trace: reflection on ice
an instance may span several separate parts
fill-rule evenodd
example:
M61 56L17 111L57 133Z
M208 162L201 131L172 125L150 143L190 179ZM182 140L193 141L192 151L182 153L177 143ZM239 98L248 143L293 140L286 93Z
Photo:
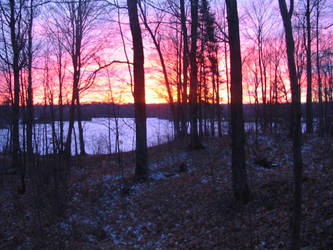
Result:
M85 142L85 149L88 154L102 154L113 153L117 151L116 138L118 132L119 144L119 150L123 152L130 151L135 149L135 127L134 118L104 118L94 118L90 121L84 121L83 126ZM153 146L168 142L174 138L173 124L171 121L157 118L147 118L147 140L148 146ZM53 144L51 124L43 124L39 123L35 124L34 141L34 152L41 154L48 154L53 153ZM0 152L8 151L10 144L10 133L8 129L0 129ZM72 136L72 153L74 154L79 151L79 140L77 124L75 122L74 130ZM255 122L245 122L244 127L246 131L255 131ZM222 134L228 134L229 131L228 122L223 120L222 125ZM67 134L69 122L64 122L64 138ZM56 137L59 138L59 122L56 122ZM20 129L21 133L21 148L22 146L23 131L21 125ZM215 129L215 135L217 135L217 121L214 125ZM305 131L305 124L302 122L302 130ZM212 124L208 123L209 127ZM208 132L211 129L208 127Z
M85 142L85 149L88 154L104 154L116 151L116 143L117 126L119 135L120 149L122 151L130 151L135 149L135 124L133 118L118 118L116 121L115 118L94 118L90 121L84 121L83 126ZM174 134L173 129L173 125L171 121L155 118L147 118L147 140L148 146L152 146L164 143L173 139ZM35 125L34 138L34 151L37 153L44 154L53 153L52 130L50 124L39 124L41 123ZM0 129L0 151L2 152L9 147L10 134L8 129ZM76 153L76 144L79 149L78 127L75 122L74 131L72 138L72 153ZM60 133L59 128L60 127L58 122L55 123L57 137L58 139ZM64 121L64 136L66 136L69 123ZM20 130L21 134L21 148L22 146L23 130L21 125Z

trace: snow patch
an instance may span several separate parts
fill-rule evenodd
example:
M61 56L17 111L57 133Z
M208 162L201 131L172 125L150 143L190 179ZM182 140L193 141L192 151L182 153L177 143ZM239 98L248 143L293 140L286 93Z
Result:
M159 172L155 172L151 174L150 177L150 178L154 180L159 180L164 179L167 177L163 174L165 173Z

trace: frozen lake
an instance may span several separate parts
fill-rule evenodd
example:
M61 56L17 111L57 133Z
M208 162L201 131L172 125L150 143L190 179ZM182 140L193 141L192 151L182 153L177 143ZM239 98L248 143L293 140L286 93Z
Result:
M134 118L118 118L117 121L113 118L92 118L92 121L83 121L83 126L85 142L85 149L88 154L104 154L116 152L116 121L118 124L118 128L120 147L120 151L124 152L134 150L135 148L135 127ZM149 147L157 145L171 141L174 137L173 123L171 121L157 118L147 118L147 143ZM40 154L53 153L52 136L51 124L39 124L35 124L34 143L34 151ZM9 146L10 134L8 129L0 129L0 152L4 152ZM76 150L79 152L79 144L77 123L75 123L74 130L72 136L72 153L75 154ZM255 130L255 122L245 122L245 131ZM223 121L222 124L223 135L228 133L228 122ZM69 123L66 121L64 124L64 137L66 137ZM56 132L58 138L59 136L59 127L56 121ZM21 125L21 142L22 144L23 133ZM302 123L302 130L305 131L305 123ZM217 123L215 123L215 130L217 136ZM208 127L210 126L210 122L208 122Z
M88 154L105 154L116 151L116 120L113 118L94 118L90 121L84 121L83 126L85 142L85 149ZM168 120L159 119L157 118L147 118L147 142L148 146L152 146L168 142L173 139L174 135L173 127L173 123ZM135 148L135 124L133 118L118 118L117 122L118 126L120 146L120 150L124 152L134 150ZM34 151L43 154L53 152L52 141L52 132L51 125L39 123L35 125L34 141ZM0 151L3 152L9 144L10 134L7 129L0 129ZM75 153L76 142L79 144L77 123L75 123L72 139L72 153ZM64 124L64 135L66 138L69 123L67 120ZM56 124L56 133L59 138L59 127L57 122ZM21 143L23 136L22 126L21 127Z

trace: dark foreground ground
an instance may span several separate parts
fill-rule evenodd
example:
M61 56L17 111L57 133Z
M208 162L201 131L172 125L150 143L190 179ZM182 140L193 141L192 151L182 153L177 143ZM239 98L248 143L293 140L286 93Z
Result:
M39 179L39 189L34 182L28 180L27 193L23 196L16 193L14 176L2 177L0 199L0 249L141 249L169 248L188 249L192 248L209 249L288 249L290 231L289 226L292 204L292 168L291 141L273 136L260 136L256 148L253 135L247 137L247 166L249 181L252 192L252 200L244 207L234 201L231 188L231 179L230 162L231 156L230 141L227 137L204 140L205 149L198 151L187 151L187 142L174 142L149 149L151 174L148 182L142 183L135 182L132 177L134 168L133 153L122 154L122 167L120 167L116 156L89 156L74 159L66 187L59 187L56 195L50 180ZM304 190L302 233L302 249L333 249L333 155L332 138L305 138L303 148L304 170L303 186Z

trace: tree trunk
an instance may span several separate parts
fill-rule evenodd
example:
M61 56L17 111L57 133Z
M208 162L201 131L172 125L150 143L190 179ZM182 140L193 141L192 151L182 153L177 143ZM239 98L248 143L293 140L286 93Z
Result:
M322 2L318 0L316 3L316 29L316 58L317 70L318 88L318 92L319 112L319 134L321 135L323 134L324 126L323 118L324 116L323 106L322 95L322 88L321 69L320 59L319 42L319 27L320 7L320 2Z
M217 117L218 133L219 137L222 137L223 132L222 131L221 116L220 97L220 87L219 70L218 61L217 59L216 61L216 65L214 65L213 75L215 75L216 79L216 113ZM218 58L218 47L216 46L214 51L214 55L216 59Z
M224 60L225 66L226 78L226 82L227 100L227 109L226 114L228 125L228 132L226 133L230 134L231 128L231 116L230 111L231 113L230 106L230 98L229 75L228 61L227 46L227 41L224 41Z
M60 129L59 136L59 143L60 153L63 153L64 147L64 137L63 139L64 133L63 113L63 96L62 92L63 88L63 79L64 77L62 71L62 49L60 43L60 41L57 42L59 43L57 60L58 66L58 71L59 91L58 101L59 115L59 131Z
M293 0L290 1L290 9L288 12L285 0L279 0L279 5L285 31L285 35L287 52L289 75L291 85L292 97L292 117L293 137L293 146L294 176L294 204L292 222L292 228L291 249L300 249L301 243L300 235L301 231L301 214L302 192L302 170L303 172L301 149L301 115L300 92L300 87L298 83L294 53L295 53L291 19L293 11Z
M49 93L50 96L49 99L50 112L51 122L52 137L53 153L55 156L58 152L59 154L59 148L60 148L58 139L57 138L55 123L56 120L54 106L54 100L53 93Z
M196 59L197 46L198 12L198 0L191 0L191 16L192 20L191 29L191 42L190 63L191 67L190 80L190 96L191 118L191 139L190 148L194 150L203 148L203 147L199 138L198 131L198 123L197 125L198 117L197 92L198 81L197 77L198 71Z
M138 18L137 0L127 0L129 18L132 37L133 42L134 72L134 90L135 112L136 134L136 164L135 175L137 178L144 179L148 176L148 163L147 142L146 119L145 94L144 64L144 56L142 38L140 26Z
M9 0L10 8L10 19L9 24L11 39L11 44L13 55L12 67L13 71L14 79L14 99L12 113L13 113L12 122L12 139L13 159L12 163L14 168L18 168L20 173L20 180L21 182L20 193L25 193L25 183L24 179L25 175L25 170L23 166L20 161L19 126L19 121L20 87L20 46L21 46L16 30L16 24L17 20L15 17L15 8L16 8L14 0ZM23 8L20 5L19 8Z
M29 18L28 35L28 75L27 104L28 115L27 120L27 151L30 163L33 159L33 130L34 114L33 99L32 78L32 56L33 58L32 51L32 39L33 17L33 0L31 0L30 3L30 14Z
M229 41L230 50L231 84L231 115L232 137L232 179L234 194L236 199L244 203L248 203L250 196L250 191L248 186L247 175L245 167L245 151L244 147L245 141L243 116L242 95L242 75L241 52L240 48L239 25L238 13L236 0L226 0L228 25Z
M212 75L212 102L210 106L211 106L210 112L211 114L211 136L214 137L215 135L215 124L216 106L216 95L215 97L216 91L215 73L213 70ZM208 89L208 86L207 87Z
M65 146L65 153L67 157L70 157L71 155L71 151L72 133L74 125L75 113L75 103L76 89L74 85L73 87L72 94L72 98L70 107L69 116L69 124L66 141Z
M309 135L313 133L313 121L312 100L312 72L311 51L311 29L310 4L310 0L307 0L306 13L306 22L307 42L306 52L307 60L307 89L306 110L306 131Z
M162 52L160 47L160 43L157 41L156 36L152 30L149 25L145 14L143 10L139 4L143 20L144 25L151 37L153 41L155 47L158 53L161 65L167 91L170 108L174 123L174 127L176 136L179 136L179 125L177 117L176 108L173 99L172 90L168 77L167 70Z
M83 34L82 33L83 28L82 11L82 2L79 0L78 3L77 10L71 10L73 17L72 23L73 33L73 37L71 37L73 45L72 52L71 50L70 55L72 60L73 72L73 76L72 97L70 111L70 118L65 149L65 152L68 157L71 155L71 139L72 131L74 127L75 115L75 111L79 112L78 113L78 117L80 117L78 106L80 105L79 98L79 88L81 73L81 46ZM80 127L80 122L78 122L79 128L79 136L83 138L83 132ZM81 140L80 139L80 146L85 144L81 144Z
M81 105L79 99L79 94L77 97L77 104L76 102L77 108L77 118L79 134L80 151L80 155L86 155L84 139L83 132L82 120L81 113Z
M187 90L188 74L187 76L188 70L188 57L189 53L188 42L187 33L186 20L185 11L184 0L180 0L181 18L181 23L183 38L183 80L182 101L182 108L183 112L181 122L181 126L182 134L184 137L187 133L187 125L186 127L187 119Z

